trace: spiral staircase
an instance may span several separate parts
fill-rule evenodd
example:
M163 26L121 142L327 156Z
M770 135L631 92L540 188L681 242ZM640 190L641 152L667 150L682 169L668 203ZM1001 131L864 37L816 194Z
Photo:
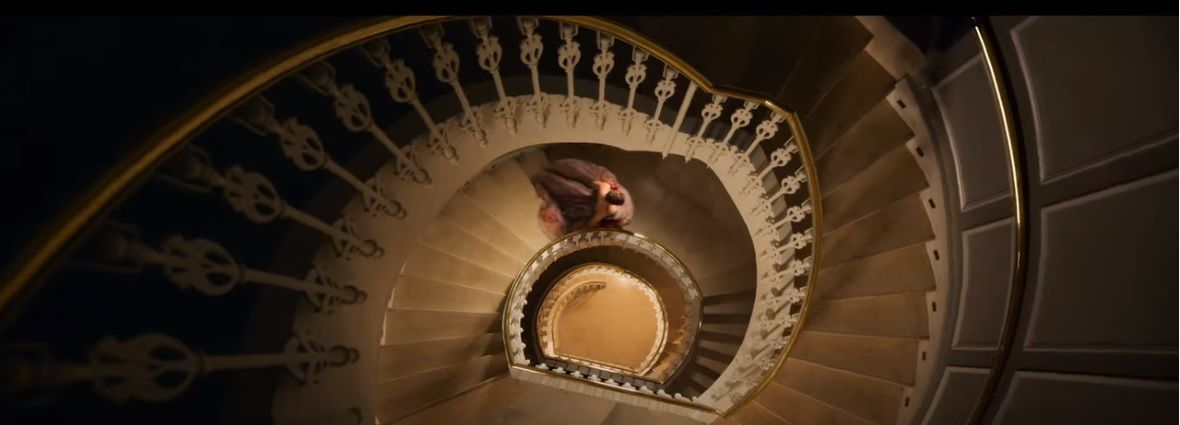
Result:
M106 423L438 424L634 424L845 425L940 423L928 412L945 401L943 369L958 362L947 333L959 308L957 184L941 134L943 120L923 77L934 60L883 17L823 17L774 19L519 17L471 18L397 17L357 26L284 58L165 132L81 210L14 273L5 290L4 360L6 409L17 423L71 423L81 415ZM595 260L642 269L641 253L673 270L684 297L659 297L685 331L671 332L655 358L669 364L659 379L639 380L581 364L548 362L536 348L540 297L560 256L598 245L622 247ZM561 158L582 158L610 168L632 192L637 214L626 232L598 231L549 241L537 226L538 201L528 177ZM974 43L975 31L950 37ZM700 25L729 27L703 34ZM977 49L993 49L982 34ZM997 111L1012 107L999 95Z

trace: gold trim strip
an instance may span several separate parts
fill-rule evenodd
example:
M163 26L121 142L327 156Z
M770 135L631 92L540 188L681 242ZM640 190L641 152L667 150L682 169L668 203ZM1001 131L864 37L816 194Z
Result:
M1006 311L1002 332L991 369L979 398L972 411L968 424L979 425L993 401L999 382L1005 370L1015 336L1023 302L1028 257L1027 248L1028 243L1026 174L1022 155L1023 141L1017 127L1012 102L1006 90L1009 86L1006 72L999 64L999 54L993 41L995 35L986 21L987 17L975 17L976 22L975 31L979 43L999 112L1003 129L1005 147L1008 158L1008 171L1012 189L1014 233L1014 262Z

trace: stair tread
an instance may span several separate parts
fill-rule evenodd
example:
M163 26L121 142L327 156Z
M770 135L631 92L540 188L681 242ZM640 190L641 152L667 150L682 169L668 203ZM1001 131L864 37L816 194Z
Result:
M536 251L511 231L497 221L477 203L464 193L458 192L444 207L441 215L470 233L486 241L503 252L523 263L529 260Z
M418 243L418 247L411 252L403 267L402 274L415 276L449 284L473 288L496 293L505 293L513 279L488 268L475 264L444 251Z
M467 362L461 366L441 368L389 381L378 383L379 400L376 413L383 423L391 422L409 415L430 404L447 399L459 393L487 383L486 381L507 374L507 365L502 356L497 354L480 357Z
M843 75L848 63L871 41L871 34L854 17L827 17L807 43L806 49L788 76L778 97L788 106L801 113L805 117L820 103L825 93L831 89Z
M908 245L933 239L934 234L925 211L926 204L917 193L906 197L867 216L825 234L821 246L821 267L827 267Z
M935 285L930 257L924 243L918 243L846 262L834 266L821 269L816 278L815 296L820 300L826 300L866 296L913 292L934 291Z
M834 141L833 146L815 160L822 193L826 193L841 184L847 179L855 175L897 146L902 146L913 137L913 133L904 120L900 117L887 99L882 99L865 114L857 122Z
M809 396L777 382L770 382L751 405L758 405L772 412L785 420L795 424L852 425L873 425L873 423Z
M505 297L504 294L494 293L461 286L438 282L410 275L403 275L398 278L392 299L392 307L402 309L442 310L453 311L493 313L500 311L501 305Z
M540 202L531 186L518 185L511 187L506 187L498 182L489 172L472 179L469 183L465 193L501 224L519 238L526 242L531 248L539 249L549 242L541 233L536 221L536 215ZM523 215L517 212L523 207L514 204L523 204L528 206L532 209L531 213ZM515 162L508 161L496 168L516 166Z
M793 425L758 402L753 402L747 404L733 414L732 418L742 425Z
M866 52L861 51L849 65L847 71L840 80L826 95L816 109L803 120L813 151L821 155L834 144L835 139L845 132L891 91L895 82L892 76Z
M508 377L501 377L421 411L394 422L397 425L433 425L445 423L452 424L472 424L476 423L492 425L482 420L499 416L515 398L519 396L521 391L517 381Z
M793 358L789 358L784 364L778 375L774 378L776 382L871 422L881 424L893 423L900 408L904 387L899 385Z
M890 338L804 331L798 337L792 350L791 356L833 367L880 378L905 385L912 385L917 364L918 339Z
M451 365L461 364L471 359L504 352L501 333L490 333L477 336L432 340L381 346L379 350L379 379L383 381L403 377L421 372Z
M823 196L824 230L826 232L865 216L908 195L920 192L928 187L923 171L911 155L907 147L903 145L896 147L862 170L843 184L828 192Z
M922 338L928 337L926 293L905 293L817 302L812 303L803 330L814 330L862 335Z
M432 221L420 236L420 242L439 250L448 252L471 263L479 265L512 279L518 274L524 263L503 253L488 243L468 233L456 225L444 219L439 218Z
M413 310L391 309L385 314L385 343L408 342L481 335L489 333L501 332L500 313L475 313L421 310Z

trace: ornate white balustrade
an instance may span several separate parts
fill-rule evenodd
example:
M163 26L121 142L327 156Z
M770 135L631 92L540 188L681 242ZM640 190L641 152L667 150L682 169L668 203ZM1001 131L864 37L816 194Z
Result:
M254 86L222 106L232 119L232 127L246 138L231 141L265 146L283 166L294 165L300 175L323 176L346 184L352 200L325 222L321 211L293 200L302 188L277 177L283 174L252 162L255 152L229 160L229 168L215 167L202 150L201 130L217 124L210 118L183 135L178 157L190 157L185 173L156 173L186 189L217 193L234 210L254 224L288 220L319 232L333 249L317 252L306 278L281 276L247 268L229 256L234 250L203 239L170 238L161 248L138 244L139 263L160 265L175 284L213 293L248 283L283 287L305 293L318 310L363 301L363 288L389 295L390 285L357 278L371 287L340 285L326 275L364 276L387 248L400 260L400 245L416 239L425 219L435 217L445 200L487 164L513 151L549 143L588 142L701 162L716 174L742 215L754 245L758 282L751 323L734 359L706 392L692 399L574 371L556 372L528 358L520 322L529 287L555 259L588 246L623 246L654 259L680 282L692 282L687 269L658 245L638 235L598 230L577 234L546 247L526 266L507 296L504 325L505 344L512 368L562 382L588 383L610 394L601 395L702 419L725 413L751 398L777 372L805 310L820 236L818 188L807 144L795 115L762 99L715 89L698 71L630 31L593 18L481 18L407 19L408 25L333 41L332 55L310 55L282 73L310 100L306 105L285 105L275 80ZM391 158L375 171L350 165L354 158L329 156L329 150L346 145L345 137L364 138ZM223 362L201 354L190 354L203 373L246 365L289 365L277 357L249 357L249 363ZM682 284L684 299L693 323L699 323L701 296L692 285ZM301 364L342 362L345 357L334 349L300 356ZM334 315L315 315L321 329L329 328L360 308L344 308ZM362 92L361 77L377 78L384 92ZM382 115L382 103L406 109L408 117ZM395 131L405 122L423 125L421 134ZM335 55L357 56L361 67L346 67ZM691 347L699 327L684 333L683 347ZM181 351L176 343L153 338L144 341ZM518 58L505 55L505 44L519 47ZM208 286L214 276L233 283ZM181 229L168 229L159 234L188 234ZM413 57L428 58L422 63L406 62ZM230 153L209 148L218 158ZM543 39L542 34L558 34L557 39Z

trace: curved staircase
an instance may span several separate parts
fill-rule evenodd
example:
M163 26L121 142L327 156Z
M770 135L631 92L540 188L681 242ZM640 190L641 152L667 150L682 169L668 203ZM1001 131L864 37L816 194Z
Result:
M677 78L651 64L646 83L630 85L630 100L609 102L608 120L631 109L661 111L646 129L638 119L632 131L593 126L607 94L626 99L627 89L545 62L543 79L512 41L504 41L504 93L498 69L465 57L463 71L438 71L449 46L429 32L396 35L395 41L427 42L416 62L419 93L373 43L359 48L360 55L337 60L331 73L317 67L300 74L299 84L278 85L267 93L273 104L246 103L232 114L237 123L220 122L199 140L214 153L249 137L273 139L242 151L236 161L275 155L275 138L286 158L262 160L276 183L305 182L275 220L291 220L327 235L324 244L299 255L368 293L367 299L343 304L329 316L296 305L290 328L355 346L360 360L325 368L316 387L281 379L275 386L273 421L298 424L352 402L361 423L402 424L688 424L702 421L510 378L502 325L513 281L532 257L548 243L536 224L537 199L527 177L553 159L577 156L609 167L632 192L638 208L630 229L668 246L689 268L703 294L702 330L673 393L688 400L722 400L737 409L716 424L903 424L910 419L914 387L928 384L921 372L937 314L936 275L940 195L929 182L937 178L937 162L910 141L914 133L898 98L896 60L877 61L874 35L854 18L815 18L789 40L779 40L791 60L786 72L730 73L726 85L776 92L776 100L794 109L809 137L796 139L788 127L797 124L782 117L778 137L756 139L758 120L739 125L740 97L702 94L680 103L698 89L696 83L678 86L676 98L661 97L656 81ZM736 379L735 366L756 363L742 354L767 324L785 345L784 361L759 353L775 375L765 382ZM338 167L303 164L289 119L304 116L310 127L325 129L322 142ZM786 283L810 296L776 315L765 308L779 292L776 275L805 281L813 274L813 285ZM548 51L576 44L564 23L536 28ZM582 68L604 51L602 37L582 28ZM365 69L387 75L384 82L358 76L356 86L372 103L362 107L343 82ZM550 109L533 109L526 78L506 74L533 71L531 90L546 91ZM489 38L472 23L476 37L464 33L458 49L467 56ZM820 234L818 243L780 251L789 235ZM787 209L820 203L823 228L806 230L820 218ZM238 212L243 210L221 178L211 180ZM779 183L797 175L807 179L797 194ZM712 54L734 46L713 44L685 57ZM616 74L632 62L631 52L618 53ZM733 394L757 394L747 403L720 386L738 385ZM513 118L499 110L507 102L521 108ZM774 205L761 203L776 192L790 194ZM366 145L343 148L338 140L366 140ZM529 33L523 23L521 49L528 50ZM439 84L428 71L432 52ZM293 233L287 240L309 240L308 234ZM451 22L446 40L463 27ZM278 244L276 250L298 251L299 246ZM240 124L257 134L223 128ZM334 98L335 118L323 114ZM396 109L397 122L380 124ZM810 183L823 198L809 199ZM748 145L748 165L738 160ZM786 223L782 229L759 221ZM746 113L758 106L745 100Z

